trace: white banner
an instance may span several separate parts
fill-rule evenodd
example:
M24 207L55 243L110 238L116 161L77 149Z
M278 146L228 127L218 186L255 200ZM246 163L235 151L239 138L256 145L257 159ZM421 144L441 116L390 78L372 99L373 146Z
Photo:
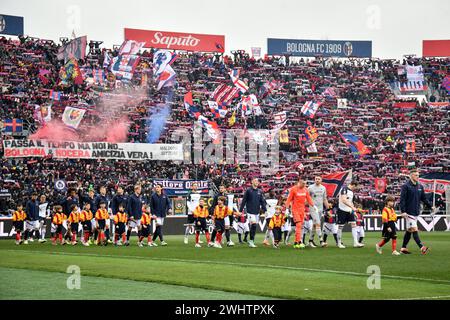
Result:
M98 142L74 142L68 141L62 142L58 142L42 140L3 140L4 156L8 158L35 157L43 157L52 156L56 158L83 159L111 159L134 160L183 160L182 144L157 144L135 143L120 143Z
M424 80L423 70L422 66L406 66L407 77L408 81L418 81L423 82Z

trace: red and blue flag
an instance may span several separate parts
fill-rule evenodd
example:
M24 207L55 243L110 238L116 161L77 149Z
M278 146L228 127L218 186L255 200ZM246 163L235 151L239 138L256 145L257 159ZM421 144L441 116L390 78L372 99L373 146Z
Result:
M347 146L348 146L355 157L358 158L365 155L370 154L370 150L367 147L359 138L354 135L350 133L343 133L345 134L341 134L342 139L343 139Z
M322 183L325 187L327 192L327 196L330 197L337 197L351 171L349 169L348 171L331 173L326 175L322 175Z
M5 132L12 132L10 133L18 132L22 132L23 130L23 120L21 119L5 119L4 126Z

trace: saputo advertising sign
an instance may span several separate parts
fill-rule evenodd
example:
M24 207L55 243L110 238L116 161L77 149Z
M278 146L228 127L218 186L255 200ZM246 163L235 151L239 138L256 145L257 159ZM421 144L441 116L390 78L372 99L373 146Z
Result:
M147 30L125 28L125 40L133 40L141 42L145 42L145 47L173 50L180 50L204 52L224 52L225 46L225 35L196 34L192 33L184 33L163 31Z

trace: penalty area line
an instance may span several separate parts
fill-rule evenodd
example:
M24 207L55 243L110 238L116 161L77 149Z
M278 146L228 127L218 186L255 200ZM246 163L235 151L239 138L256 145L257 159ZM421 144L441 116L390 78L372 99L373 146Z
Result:
M138 256L120 255L102 254L66 252L20 250L9 249L4 251L44 254L64 255L71 256L87 256L101 258L132 259L149 260L158 261L175 262L190 263L203 264L226 265L245 267L281 269L297 271L305 271L323 273L339 274L353 276L362 276L366 277L371 274L346 271L300 267L296 267L277 265L258 264L222 261L200 260L196 260L172 258L166 258L150 257ZM445 284L450 284L450 280L421 278L393 275L381 275L381 278L385 278L401 280L416 281L424 281Z

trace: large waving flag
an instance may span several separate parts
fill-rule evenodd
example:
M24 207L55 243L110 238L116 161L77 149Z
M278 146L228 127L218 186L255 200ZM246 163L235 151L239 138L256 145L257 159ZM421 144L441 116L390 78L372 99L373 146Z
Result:
M72 40L66 44L60 47L58 51L57 58L59 60L63 60L64 58L64 62L68 61L68 60L73 58L78 59L84 59L85 57L87 41L87 37L83 36Z
M227 105L235 98L239 97L239 89L235 87L229 86L225 84L221 84L216 88L212 94L212 99L218 103L218 104Z
M213 101L207 101L211 112L212 112L215 118L224 118L226 115L228 111L226 106L222 104L219 107L219 104L217 102Z
M277 113L273 115L273 118L275 122L275 124L279 124L283 123L287 121L287 113L286 111L282 111L282 112Z
M256 95L252 94L248 95L250 96L242 96L240 104L240 107L242 111L242 116L251 115L251 114L260 115L262 114L262 111Z
M76 59L72 58L60 69L59 75L62 83L68 85L69 81L73 81L74 84L81 84L83 83L83 79L81 71L78 65L78 63Z
M139 53L139 50L143 48L145 44L145 42L139 42L132 40L125 40L119 49L119 55L126 54L135 54Z
M51 119L51 114L52 110L51 109L51 105L47 106L45 105L39 106L41 105L35 105L35 118L40 122L44 124L50 121Z
M363 143L359 138L354 135L350 133L343 133L345 134L340 134L342 138L346 144L350 149L355 157L358 158L365 155L370 154L370 150Z
M302 113L306 116L310 118L314 118L315 114L322 103L313 100L305 103L301 110Z
M23 120L21 119L5 119L4 124L4 131L10 133L18 132L22 132L23 130Z
M243 93L247 92L249 88L247 84L243 81L241 80L239 80L240 71L236 69L234 69L229 72L229 74L231 79L236 88L237 88Z
M153 76L158 85L157 86L157 91L164 87L173 86L176 74L171 65L176 58L177 57L176 53L165 50L159 50L154 53L153 62Z
M177 56L176 53L165 50L159 50L154 53L153 60L153 75L155 79L165 70L167 66L172 64L175 60Z
M66 107L62 116L62 120L66 125L75 129L77 129L86 111L87 110L71 107Z
M136 55L120 55L112 59L111 67L111 71L114 75L119 76L125 79L130 80L132 79L134 71L138 64L140 60L140 57Z
M308 125L305 129L305 135L306 141L310 142L314 142L318 137L319 136L318 133L317 128L314 127L311 122L308 121L307 123Z
M349 171L331 173L326 175L322 175L322 183L325 187L327 192L327 196L330 197L337 197L346 180L349 176L350 173L351 175L351 170L347 170Z
M167 65L165 69L159 75L157 78L157 90L159 90L164 87L166 87L173 86L176 74L175 72L170 65Z
M208 119L202 115L201 114L198 118L197 123L203 128L205 128L208 134L214 141L216 143L221 134L221 132L217 123Z
M190 116L195 118L197 119L200 115L200 110L198 107L194 106L192 94L191 90L184 95L184 105L187 112L188 112Z
M447 188L450 188L450 172L434 172L432 173L422 174L418 181L423 185L425 193L429 197L430 201L435 202L436 200L440 201L441 199L445 197L445 192Z

